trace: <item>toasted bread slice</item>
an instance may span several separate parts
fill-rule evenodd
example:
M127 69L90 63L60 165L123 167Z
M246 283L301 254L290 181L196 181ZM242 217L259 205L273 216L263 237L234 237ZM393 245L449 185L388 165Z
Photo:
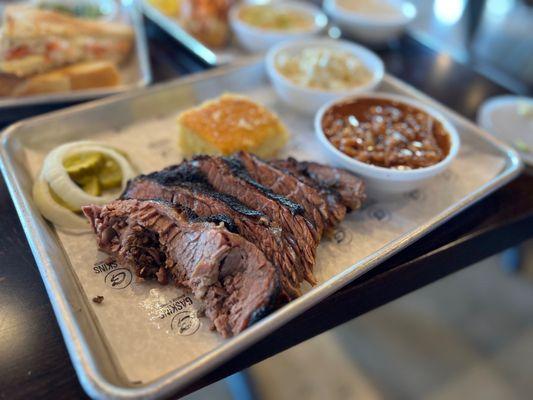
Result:
M52 93L65 92L71 90L70 80L68 76L56 71L43 74L37 75L29 79L27 79L15 89L13 94L16 96L22 96L35 95L47 93Z
M263 106L244 96L232 94L226 94L218 98L206 102L195 108L184 111L178 117L179 142L182 152L187 156L198 154L228 155L241 150L247 151L266 158L274 156L277 151L288 141L288 132L277 116Z
M112 87L120 84L120 76L115 64L105 61L96 61L76 64L47 73L36 75L23 81L14 91L14 95L21 96L62 92L74 90L81 90L106 87Z
M73 90L78 90L107 87L111 87L119 85L121 80L119 72L115 64L105 61L96 61L77 64L58 70L62 73L66 75L70 78L71 88Z

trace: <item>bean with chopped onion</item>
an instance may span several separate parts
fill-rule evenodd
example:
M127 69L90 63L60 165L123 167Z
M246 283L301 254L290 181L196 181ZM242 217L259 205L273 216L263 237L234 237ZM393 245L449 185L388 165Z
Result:
M421 168L433 165L443 160L450 151L450 138L441 122L425 112L410 105L385 99L371 98L360 98L335 104L325 112L322 121L322 128L329 141L338 149L347 155L362 162L382 167L404 170Z

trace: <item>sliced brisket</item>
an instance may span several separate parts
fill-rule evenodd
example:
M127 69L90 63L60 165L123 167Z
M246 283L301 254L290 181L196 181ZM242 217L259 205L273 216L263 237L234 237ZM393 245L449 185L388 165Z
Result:
M313 162L302 162L307 175L322 185L338 192L342 203L351 211L359 209L366 198L364 182L359 178L350 172L340 168L335 168L317 163Z
M309 183L313 182L317 186L336 197L336 201L341 203L350 211L360 208L366 197L365 192L365 186L362 180L347 170L332 167L313 162L298 161L293 158L289 158L285 160L273 160L271 164L298 177L304 181ZM333 206L332 198L327 203Z
M129 182L128 186L122 196L124 198L147 199L161 199L169 202L187 207L203 218L216 218L220 221L224 215L228 223L235 227L235 231L257 246L265 255L270 262L281 270L281 280L284 297L288 300L294 299L301 294L300 285L301 281L297 278L294 266L299 260L294 251L283 238L282 229L261 212L250 209L233 197L216 192L207 184L200 182L189 182L180 174L176 167L170 167L161 171L146 175L142 175Z
M251 178L242 164L232 159L225 159L207 156L200 156L181 164L177 167L184 175L189 174L193 176L202 175L213 188L220 192L236 198L248 207L262 212L279 225L282 229L284 237L295 251L301 261L293 265L299 279L304 279L313 284L317 284L312 272L314 267L316 250L318 243L317 234L303 216L304 208L299 204L281 195L275 193Z
M118 200L103 206L85 206L83 211L92 224L100 249L116 257L120 265L127 265L143 278L157 278L162 284L170 280L191 290L196 297L203 300L206 306L206 314L213 322L217 330L226 337L238 333L270 311L279 296L279 281L277 271L257 247L240 236L230 232L220 225L195 219L194 213L161 201Z
M304 207L304 217L313 224L311 231L318 234L317 240L320 240L325 227L330 225L328 210L325 200L315 188L310 186L270 164L249 153L243 152L239 152L233 156L234 159L239 160L251 177L262 185L276 193L282 195Z

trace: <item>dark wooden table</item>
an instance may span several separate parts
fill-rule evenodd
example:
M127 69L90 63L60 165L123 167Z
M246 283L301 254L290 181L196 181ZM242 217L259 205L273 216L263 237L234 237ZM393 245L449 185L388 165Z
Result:
M533 236L533 177L524 173L511 183L467 210L438 229L324 301L190 387L180 395L190 392L253 364L467 266L521 242ZM74 372L39 274L4 183L0 180L0 399L21 399L40 398L69 399L85 397ZM399 42L380 52L390 73L408 82L469 118L473 118L480 103L490 96L505 93L503 89L443 54L436 53L406 36ZM150 52L155 82L161 82L184 74L203 70L205 66L152 24L148 24ZM4 124L22 117L56 108L52 106L22 110L0 111L0 123Z

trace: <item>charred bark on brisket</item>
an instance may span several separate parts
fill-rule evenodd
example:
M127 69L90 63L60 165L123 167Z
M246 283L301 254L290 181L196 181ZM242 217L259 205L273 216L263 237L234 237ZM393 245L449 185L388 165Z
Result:
M204 184L196 184L189 182L181 182L175 177L171 179L160 179L158 172L144 176L140 176L131 181L123 194L123 198L148 199L162 199L166 201L188 207L201 217L208 219L213 215L218 216L223 215L234 224L237 232L257 246L262 251L272 264L280 269L283 296L287 301L296 298L301 294L300 287L301 280L297 278L294 266L299 260L294 251L283 237L281 228L262 213L251 210L234 198L206 188ZM179 175L175 168L170 168L160 172L167 178L173 174Z

